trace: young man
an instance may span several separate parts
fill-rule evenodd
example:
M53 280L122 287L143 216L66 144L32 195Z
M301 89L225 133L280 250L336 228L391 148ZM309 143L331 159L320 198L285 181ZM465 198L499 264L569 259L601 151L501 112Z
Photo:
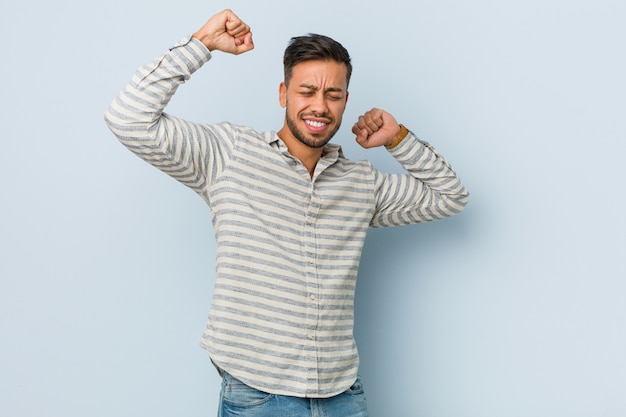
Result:
M211 58L213 51L240 54L254 49L250 28L229 9L210 18L204 26L153 63L140 68L106 113L105 121L121 142L137 155L196 191L210 207L217 245L215 290L207 327L201 341L223 378L220 407L220 416L367 416L365 397L358 376L358 357L353 335L353 300L361 251L368 228L409 224L446 217L462 211L469 195L448 163L429 145L421 141L385 111L374 108L361 116L352 128L358 143L367 148L384 146L406 169L406 174L384 174L365 161L350 161L344 157L339 146L328 143L340 126L348 97L348 86L352 68L348 53L338 42L318 34L293 38L284 54L285 78L279 89L280 104L285 108L285 119L279 132L261 132L228 123L195 125L162 112L178 87Z

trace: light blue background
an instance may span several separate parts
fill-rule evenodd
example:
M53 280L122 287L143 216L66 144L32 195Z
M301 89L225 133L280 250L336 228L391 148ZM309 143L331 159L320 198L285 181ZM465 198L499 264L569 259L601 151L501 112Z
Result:
M352 159L368 158L383 170L399 169L384 150L360 150L348 129L359 114L374 106L384 108L441 151L451 161L472 193L471 203L461 215L438 222L370 232L366 244L358 289L356 334L372 416L485 417L617 417L626 415L626 228L623 214L626 140L626 1L583 0L293 1L43 1L3 2L0 7L1 61L0 246L0 413L4 416L88 417L113 416L215 416L219 380L199 343L211 299L215 250L208 209L198 196L127 152L104 126L103 112L137 67L155 57L221 9L229 6L252 25L257 49L240 57L219 54L181 89L167 111L192 120L211 122L227 120L266 130L280 128L283 119L277 96L282 73L281 56L289 36L318 31L337 38L352 52L355 69L344 125L336 140Z

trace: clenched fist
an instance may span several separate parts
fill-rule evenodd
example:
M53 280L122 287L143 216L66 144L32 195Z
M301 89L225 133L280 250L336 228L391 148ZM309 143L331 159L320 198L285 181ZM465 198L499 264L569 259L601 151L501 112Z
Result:
M237 55L248 51L254 48L252 37L252 33L249 26L230 10L226 9L212 17L196 32L192 36L200 41L211 51L217 50Z
M363 148L368 148L391 145L394 140L401 130L400 126L392 115L380 109L374 108L357 118L358 120L352 128L352 132L356 135L356 140Z

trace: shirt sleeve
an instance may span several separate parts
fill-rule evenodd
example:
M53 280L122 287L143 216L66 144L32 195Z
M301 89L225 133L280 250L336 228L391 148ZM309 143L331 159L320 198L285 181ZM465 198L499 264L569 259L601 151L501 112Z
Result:
M232 145L228 131L228 126L214 126L192 123L164 113L165 108L180 85L189 79L194 72L211 59L210 51L198 40L190 36L183 39L152 63L140 67L127 85L114 100L105 114L105 122L121 143L142 159L201 194L208 186L210 180L223 164Z
M376 212L371 223L371 227L384 227L417 223L435 220L451 216L461 212L469 200L469 193L463 185L455 172L445 159L437 153L431 145L415 137L411 132L395 147L388 151L400 162L407 172L406 174L386 174L375 170Z

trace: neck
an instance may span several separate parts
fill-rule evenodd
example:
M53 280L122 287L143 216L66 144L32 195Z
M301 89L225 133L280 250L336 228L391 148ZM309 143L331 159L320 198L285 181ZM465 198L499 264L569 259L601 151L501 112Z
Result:
M317 163L321 157L324 148L314 148L306 145L292 135L288 128L284 127L276 133L285 144L290 154L298 159L305 167L308 170L310 177L313 177L314 171Z

